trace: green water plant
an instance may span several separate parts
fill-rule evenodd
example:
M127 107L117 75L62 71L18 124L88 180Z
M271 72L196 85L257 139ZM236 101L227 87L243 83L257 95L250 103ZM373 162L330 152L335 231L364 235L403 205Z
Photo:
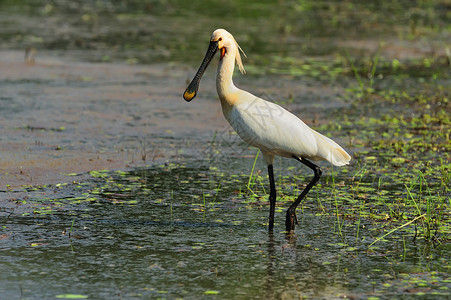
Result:
M69 236L68 234L69 238L71 238L72 230L74 225L75 219L76 218L73 218L69 232Z
M260 151L261 150L258 150L254 160L250 175L249 174L249 179L247 185L248 192L249 190L253 196L257 196L253 189L254 187L255 181L257 176L254 176L254 172L256 164Z
M403 224L392 229L385 234L375 239L368 247L369 248L379 241L384 240L384 238L405 227L411 224L424 217L426 215L424 214L419 216Z
M370 62L369 61L370 68L365 67L360 69L356 66L348 51L346 53L347 60L356 79L358 83L359 88L359 92L356 96L359 98L366 98L370 94L374 93L374 80L379 60L380 54L381 44L380 44L374 56ZM361 73L366 73L369 79L367 83L366 83L364 78L361 75Z
M417 216L425 216L419 219L421 222L421 229L422 236L425 240L430 241L434 240L439 241L438 234L440 230L439 229L443 220L443 211L446 204L443 196L433 194L429 186L423 173L419 171L419 174L411 184L405 186L408 198L413 205L415 209ZM418 191L416 195L412 192L415 187Z

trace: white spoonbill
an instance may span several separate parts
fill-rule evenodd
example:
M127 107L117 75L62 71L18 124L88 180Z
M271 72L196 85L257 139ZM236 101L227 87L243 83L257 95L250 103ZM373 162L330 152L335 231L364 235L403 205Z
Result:
M232 80L233 73L236 62L241 72L245 73L239 50L241 49L231 34L223 29L217 29L212 34L207 52L195 76L183 95L185 101L191 101L196 96L201 78L208 65L216 52L220 50L220 58L217 73L216 85L224 116L240 137L247 143L260 149L267 164L270 184L270 191L269 200L270 204L269 225L269 231L273 230L276 198L276 192L273 169L273 163L275 155L296 159L313 170L314 174L313 178L289 208L286 215L286 230L291 233L294 229L297 218L295 212L296 208L309 191L319 180L322 172L320 167L308 160L326 160L336 166L348 165L351 159L350 155L334 141L310 128L295 115L276 104L264 100L236 87Z

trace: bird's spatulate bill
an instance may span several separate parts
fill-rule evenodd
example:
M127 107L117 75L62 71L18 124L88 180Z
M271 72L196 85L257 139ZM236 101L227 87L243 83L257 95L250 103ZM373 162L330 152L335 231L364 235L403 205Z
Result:
M218 42L211 41L209 47L201 64L196 74L191 82L185 91L183 95L183 98L188 102L195 98L195 95L196 97L199 86L199 84L203 74L208 66L211 60L218 49Z

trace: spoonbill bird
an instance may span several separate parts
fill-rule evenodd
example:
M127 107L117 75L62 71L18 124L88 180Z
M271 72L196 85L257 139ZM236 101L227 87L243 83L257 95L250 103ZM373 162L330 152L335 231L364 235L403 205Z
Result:
M212 34L207 52L199 68L192 81L184 92L183 96L186 101L190 101L194 99L197 93L200 81L203 74L216 52L220 50L220 58L217 73L216 86L224 116L240 137L247 143L260 149L267 164L270 186L269 203L270 201L269 230L273 231L276 199L276 192L273 168L273 162L276 155L295 159L313 170L314 176L303 191L287 210L286 219L286 230L289 232L293 231L297 223L296 208L309 191L318 181L322 173L321 168L309 160L326 160L336 166L348 165L351 159L350 155L334 141L310 128L295 115L276 104L264 100L236 87L232 80L233 73L236 62L241 73L245 73L240 54L240 50L244 53L232 35L224 29L217 29Z

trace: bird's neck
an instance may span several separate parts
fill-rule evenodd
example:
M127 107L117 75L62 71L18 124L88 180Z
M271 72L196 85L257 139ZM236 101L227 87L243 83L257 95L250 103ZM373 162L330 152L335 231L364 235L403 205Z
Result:
M234 70L235 64L235 51L233 50L229 51L220 59L217 72L216 85L218 94L222 104L223 108L225 104L229 105L233 105L235 101L233 101L234 96L239 89L234 85L232 78Z

